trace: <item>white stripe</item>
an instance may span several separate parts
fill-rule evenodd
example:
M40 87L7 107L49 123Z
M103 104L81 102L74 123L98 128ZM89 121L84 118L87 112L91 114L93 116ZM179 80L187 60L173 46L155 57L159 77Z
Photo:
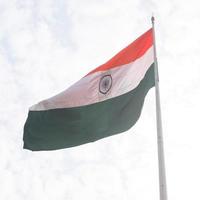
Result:
M59 94L55 96L41 102L31 107L30 110L46 110L60 108L65 108L81 106L87 105L95 103L119 96L128 92L132 90L137 87L140 82L144 77L147 71L153 62L153 46L147 50L147 51L143 56L131 63L114 68L103 72L99 72L99 71L82 78L76 83L66 90ZM109 92L105 95L99 92L99 82L101 77L106 74L110 74L112 77L113 83L112 81L112 86Z

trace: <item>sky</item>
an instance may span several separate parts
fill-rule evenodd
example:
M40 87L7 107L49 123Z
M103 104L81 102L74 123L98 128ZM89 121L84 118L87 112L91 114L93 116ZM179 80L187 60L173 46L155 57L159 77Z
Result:
M72 148L54 151L31 152L23 149L23 128L28 112L29 107L39 101L52 96L64 90L93 69L106 61L151 27L151 16L154 12L159 71L162 115L166 165L168 196L170 200L200 199L199 187L200 173L200 162L199 158L200 146L199 124L200 98L200 27L200 5L198 0L183 1L179 0L158 1L148 0L87 0L83 1L73 0L6 0L0 0L0 126L0 200L77 200L81 199L94 200L127 200L131 199L140 200L159 200L155 106L155 100L154 87L150 90L146 98L141 117L135 126L125 133L103 139L96 142Z

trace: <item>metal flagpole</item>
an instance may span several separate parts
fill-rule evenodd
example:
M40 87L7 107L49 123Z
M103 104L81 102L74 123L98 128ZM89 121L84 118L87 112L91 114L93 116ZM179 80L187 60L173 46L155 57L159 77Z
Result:
M158 157L159 176L159 182L160 196L160 200L167 200L167 190L166 179L165 166L164 151L163 142L162 125L161 112L160 101L159 82L158 66L157 62L156 49L155 33L154 24L154 18L152 15L151 22L152 20L153 38L154 57L154 67L155 83L155 87L156 105L156 111L157 129L157 133Z

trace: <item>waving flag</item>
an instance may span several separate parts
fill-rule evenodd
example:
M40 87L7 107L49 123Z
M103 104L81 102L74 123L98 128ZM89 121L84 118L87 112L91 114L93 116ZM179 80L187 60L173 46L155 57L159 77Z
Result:
M44 150L52 150L66 148L75 146L91 142L116 134L126 131L134 125L140 116L145 97L150 88L154 86L154 64L153 41L153 34L152 29L150 29L104 64L98 67L89 73L73 85L61 93L48 99L44 100L33 106L29 109L28 117L24 127L24 148L35 151Z

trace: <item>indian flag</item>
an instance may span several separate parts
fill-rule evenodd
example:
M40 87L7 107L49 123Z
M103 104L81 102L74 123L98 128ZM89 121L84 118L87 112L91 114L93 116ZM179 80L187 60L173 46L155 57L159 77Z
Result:
M44 150L53 150L71 147L91 142L126 131L134 125L140 116L146 94L155 84L154 77L154 63L153 40L153 30L150 29L142 35L112 58L109 61L93 70L69 88L57 95L42 101L30 107L27 119L24 128L24 148L35 151Z

